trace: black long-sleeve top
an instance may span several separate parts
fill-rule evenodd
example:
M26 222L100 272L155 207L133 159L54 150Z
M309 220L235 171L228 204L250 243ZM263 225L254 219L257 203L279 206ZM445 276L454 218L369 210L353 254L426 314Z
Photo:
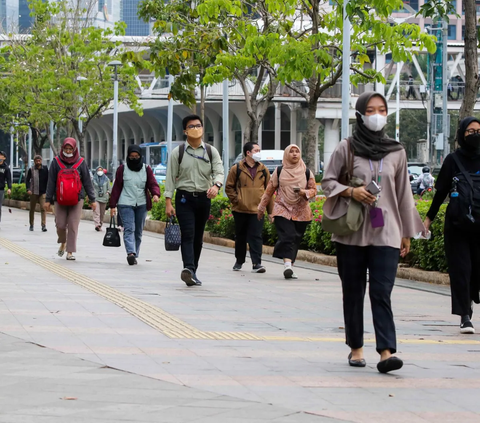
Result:
M0 165L0 190L4 190L6 185L10 190L12 187L12 183L11 172L9 167L4 161L4 163Z
M457 151L448 155L445 159L438 175L435 186L436 191L429 210L426 216L432 221L434 220L441 206L452 189L452 183L453 177L457 175L460 171L452 156L455 153L467 172L472 173L480 172L480 156L472 158L464 154L457 150Z
M42 195L46 193L48 181L48 169L46 166L42 166L39 170L39 194ZM33 171L36 169L29 168L26 178L26 187L27 191L33 191Z

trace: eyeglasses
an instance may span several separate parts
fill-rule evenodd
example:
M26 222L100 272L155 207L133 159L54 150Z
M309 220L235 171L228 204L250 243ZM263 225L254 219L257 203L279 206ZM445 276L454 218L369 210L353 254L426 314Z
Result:
M479 134L480 134L480 129L467 129L466 132L468 135Z
M191 125L187 126L187 129L199 129L203 127L203 125L199 124L195 125Z

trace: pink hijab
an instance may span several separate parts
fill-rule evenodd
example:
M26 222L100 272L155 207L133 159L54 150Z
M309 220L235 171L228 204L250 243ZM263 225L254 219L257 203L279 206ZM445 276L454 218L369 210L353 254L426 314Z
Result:
M283 166L280 178L280 184L278 184L278 175L276 171L272 175L272 182L274 186L279 186L279 189L282 193L287 203L294 204L298 203L301 198L293 189L298 187L302 189L306 189L306 166L304 162L301 158L296 164L292 162L289 155L291 148L297 148L301 156L301 151L298 145L290 144L284 151L283 161L282 162Z
M76 140L73 138L68 137L64 140L59 156L61 160L65 163L70 164L74 164L78 161L79 157L79 153ZM74 149L72 157L66 157L64 154L64 149L66 145L69 145Z

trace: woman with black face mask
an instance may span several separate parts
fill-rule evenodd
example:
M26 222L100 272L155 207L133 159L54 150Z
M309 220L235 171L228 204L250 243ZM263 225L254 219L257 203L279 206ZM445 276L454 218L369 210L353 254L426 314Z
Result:
M145 221L147 212L152 206L152 202L159 202L160 190L150 166L144 164L142 160L142 153L139 145L130 145L127 152L126 166L121 164L117 170L110 200L111 215L115 215L117 205L118 211L123 223L124 231L124 242L127 255L127 261L129 265L137 264Z
M436 192L425 221L425 226L428 230L446 197L449 196L449 203L445 216L444 241L450 279L452 307L452 314L461 316L460 327L460 332L464 334L471 334L475 333L474 327L471 321L473 313L473 303L480 303L479 293L480 287L480 187L480 132L480 120L474 117L467 117L460 122L457 134L457 140L460 148L445 158L436 182Z

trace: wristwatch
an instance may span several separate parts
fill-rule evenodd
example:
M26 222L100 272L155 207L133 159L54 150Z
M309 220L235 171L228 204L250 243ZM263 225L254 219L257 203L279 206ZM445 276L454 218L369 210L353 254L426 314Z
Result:
M218 187L220 190L222 188L222 184L220 182L216 182L214 185Z

